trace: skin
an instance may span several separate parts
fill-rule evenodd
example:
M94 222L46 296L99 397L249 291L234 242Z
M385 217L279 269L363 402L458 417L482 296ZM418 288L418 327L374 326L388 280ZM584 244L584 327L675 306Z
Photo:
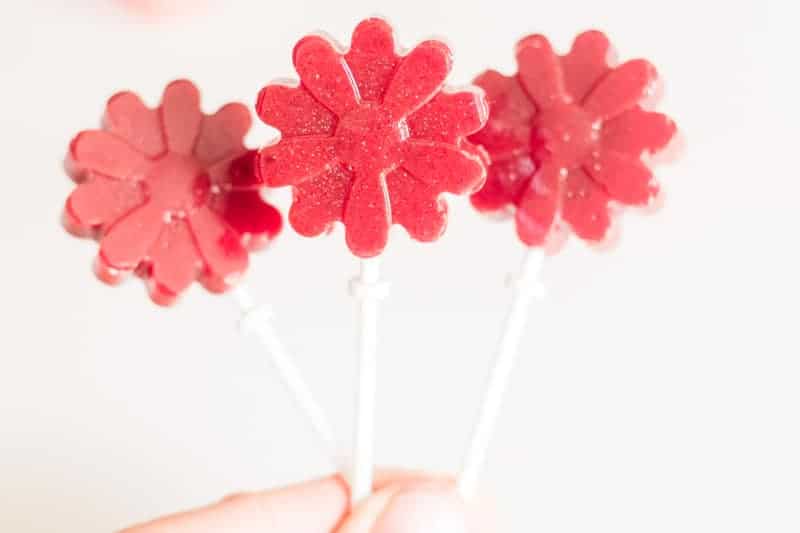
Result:
M430 533L489 533L497 530L487 518L491 515L485 505L467 505L457 496L452 480L434 475L385 470L377 475L373 494L349 512L349 492L346 483L338 476L320 479L280 489L229 496L218 503L199 509L162 518L149 523L126 529L122 533Z

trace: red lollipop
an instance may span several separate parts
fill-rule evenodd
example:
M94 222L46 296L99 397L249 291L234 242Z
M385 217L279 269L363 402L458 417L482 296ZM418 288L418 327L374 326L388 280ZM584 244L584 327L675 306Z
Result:
M482 127L488 115L483 93L473 90L454 92L443 90L452 62L450 50L444 43L432 40L421 43L405 56L398 56L392 29L383 19L365 19L354 31L350 50L345 53L323 36L304 37L294 48L293 61L302 82L296 87L274 84L261 90L256 109L262 120L283 133L279 143L265 148L259 154L259 172L268 186L293 186L294 198L288 219L297 232L306 236L320 235L336 221L344 222L349 249L360 258L380 255L386 244L391 223L401 224L418 241L433 241L445 230L447 211L441 193L463 194L473 192L485 182L485 167L480 152L464 138Z
M248 251L261 247L280 232L282 221L279 211L262 199L254 172L255 152L244 147L243 140L252 123L248 109L240 104L228 104L211 116L201 113L199 90L189 81L175 81L166 88L160 107L149 110L133 92L118 93L108 101L102 129L82 132L71 143L66 169L79 184L66 202L64 220L67 228L76 235L95 237L101 245L95 268L103 282L117 283L125 273L135 271L148 282L152 299L162 305L171 304L196 278L214 293L230 289L248 267ZM255 305L247 291L239 286L233 293L242 312L242 328L254 333L269 352L276 371L324 445L332 452L335 440L323 411L316 401L271 324L269 309Z
M653 200L659 190L652 173L641 156L661 151L675 135L676 125L665 115L643 109L641 103L653 95L657 80L656 69L647 60L637 59L612 68L608 61L610 45L604 34L591 30L578 36L568 54L557 56L547 39L539 34L524 38L516 46L518 73L510 77L488 70L474 81L486 91L492 112L486 127L470 139L489 151L492 159L486 186L471 198L473 206L485 212L514 208L517 232L523 243L530 246L541 246L562 220L576 235L588 241L601 241L606 237L612 221L608 204L613 202L630 206L644 206Z
M532 297L542 294L538 279L544 257L541 246L547 244L563 221L579 238L594 242L605 240L612 222L610 204L644 206L653 200L659 190L643 157L663 149L676 134L675 124L664 115L644 110L641 103L654 95L657 79L656 70L647 60L632 60L612 69L608 62L610 43L601 32L591 31L578 35L569 54L558 57L545 37L536 34L522 39L516 46L518 74L508 77L489 70L474 81L486 91L491 111L487 126L469 139L487 149L492 159L485 187L471 197L474 207L483 212L514 210L518 238L529 247L518 275L513 280L514 293L469 449L457 485L466 499L475 495L478 477L518 350Z
M204 115L199 108L200 97L197 88L189 81L175 81L166 88L161 105L155 109L148 109L134 93L124 92L113 96L107 104L102 129L81 132L72 142L67 160L68 172L78 184L66 202L64 219L67 227L75 235L96 237L100 245L96 266L98 277L108 283L117 283L126 273L134 271L147 280L152 300L163 305L171 304L197 278L208 290L219 292L229 289L247 269L248 251L264 245L281 230L281 214L261 198L253 172L255 153L244 146L243 139L251 124L249 111L241 104L228 104L212 115Z
M444 43L432 40L421 43L404 56L397 54L393 30L384 20L373 18L361 22L353 33L350 50L346 52L322 36L309 36L299 41L293 51L293 61L301 82L296 86L270 84L258 95L257 112L263 121L281 131L280 141L259 151L258 171L266 184L273 186L293 186L294 198L288 220L298 233L309 237L321 234L339 220L345 225L347 246L361 259L361 275L352 282L353 295L360 300L359 370L351 493L355 504L369 493L372 486L372 455L377 335L377 300L387 292L379 280L378 255L385 249L391 224L400 224L418 241L434 241L445 230L447 211L441 193L465 194L476 191L485 180L485 154L466 140L466 136L480 129L487 119L487 107L481 90L448 91L443 87L452 67L451 51Z

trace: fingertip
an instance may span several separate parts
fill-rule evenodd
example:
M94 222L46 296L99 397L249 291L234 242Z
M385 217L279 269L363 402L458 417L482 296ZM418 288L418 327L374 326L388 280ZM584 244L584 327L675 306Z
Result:
M217 503L203 508L171 516L124 530L119 533L207 533L211 531L230 531L234 525L236 533L331 533L343 520L349 507L349 490L340 475L325 478L280 489L248 493L240 493L229 496Z
M382 508L367 518L362 517L363 521L359 526L347 531L347 533L467 533L467 515L465 503L452 488L444 486L440 483L431 483L395 491L387 490L377 496L381 499Z
M419 470L401 469L396 468L394 469L382 469L375 472L374 489L376 491L390 487L396 487L401 485L408 486L435 483L439 483L455 487L455 481L452 475L441 473L433 473Z

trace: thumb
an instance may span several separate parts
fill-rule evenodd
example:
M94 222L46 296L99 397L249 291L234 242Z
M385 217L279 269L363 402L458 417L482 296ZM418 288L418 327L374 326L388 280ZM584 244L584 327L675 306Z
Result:
M436 482L421 482L416 484L383 488L356 508L336 533L467 533L466 506L450 485Z

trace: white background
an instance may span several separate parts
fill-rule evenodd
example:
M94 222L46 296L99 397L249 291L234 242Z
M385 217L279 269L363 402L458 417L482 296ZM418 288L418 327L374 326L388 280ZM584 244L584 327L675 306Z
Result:
M767 2L478 1L472 0L211 1L204 14L159 21L131 14L106 2L41 2L3 2L0 18L0 256L0 532L109 532L136 521L216 500L228 492L276 486L331 471L257 346L237 333L234 303L195 288L174 309L155 308L137 280L113 289L96 282L89 267L97 245L69 237L59 225L60 209L72 186L59 166L72 134L96 126L108 95L129 87L154 104L168 80L189 76L202 87L207 112L232 99L252 103L258 90L273 78L291 76L290 51L297 38L321 28L345 42L359 19L379 12L391 19L406 46L431 35L446 36L457 54L452 83L463 84L489 65L511 72L514 42L526 33L545 32L562 51L580 30L597 27L609 33L622 59L643 55L657 64L668 86L661 108L677 119L689 147L680 163L657 170L667 192L665 207L655 215L627 214L619 247L601 254L574 241L545 267L549 297L531 322L488 465L484 489L497 498L509 532L795 532L800 530L800 373L798 369L798 138L792 119L799 97L779 76L797 70L795 14L772 12ZM385 256L385 276L393 282L393 293L382 308L377 456L381 464L454 471L458 467L508 298L502 279L523 253L509 224L490 223L470 210L463 199L451 200L451 227L436 246L414 244L398 229ZM288 230L272 249L254 258L248 281L258 298L275 306L279 328L333 419L344 445L350 433L355 308L344 287L357 268L338 231L328 238L305 240ZM249 141L265 144L273 132L260 126Z

